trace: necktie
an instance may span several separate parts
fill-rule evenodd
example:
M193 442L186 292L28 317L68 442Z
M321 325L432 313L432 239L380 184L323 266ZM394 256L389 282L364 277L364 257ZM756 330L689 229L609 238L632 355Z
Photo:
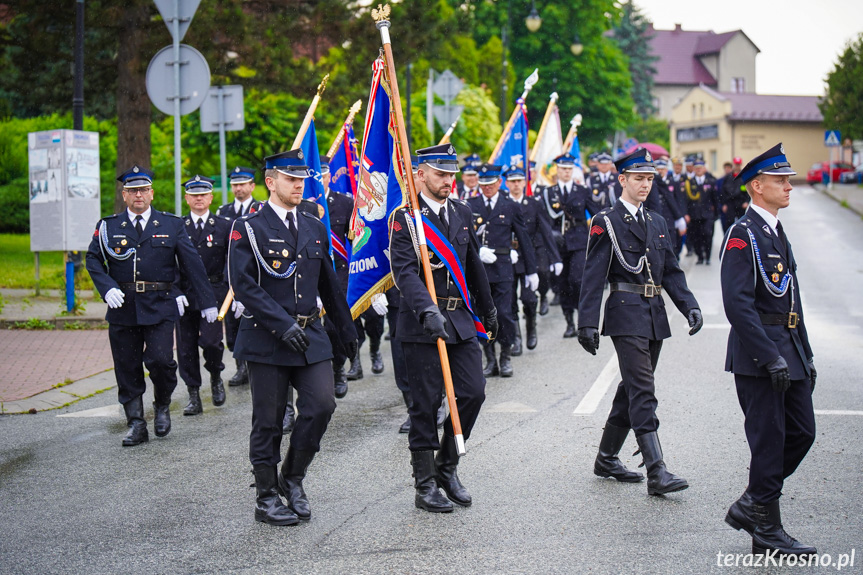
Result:
M196 226L199 233L203 231L204 223L203 224L203 219L199 219L197 220L197 224Z
M486 205L489 216L492 210L492 202L491 198L487 198Z
M288 225L288 229L292 236L295 245L297 244L298 234L294 219L294 212L287 212L286 220Z
M135 219L135 228L139 236L143 233L143 227L141 221L142 223L143 218L141 215L137 215Z
M448 222L446 204L442 208L439 213L439 218L441 222L442 226L442 230L447 237L449 230Z
M638 209L637 214L637 220L640 225L646 234L647 231L645 219L644 218L642 209Z

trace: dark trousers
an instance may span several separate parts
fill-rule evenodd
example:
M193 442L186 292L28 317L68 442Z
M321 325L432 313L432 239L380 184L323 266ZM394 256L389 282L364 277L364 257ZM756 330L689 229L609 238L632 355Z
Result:
M325 331L330 341L333 355L332 366L334 371L341 369L347 361L346 352L338 335L337 329L335 325L332 321L329 321L326 315L323 320ZM357 333L361 333L359 329Z
M490 283L490 287L493 301L497 310L499 327L499 330L496 342L507 349L512 345L515 335L515 318L512 313L513 289L512 281L505 281Z
M739 402L745 416L745 433L750 447L751 457L748 492L756 503L764 505L780 497L784 479L790 476L797 468L813 444L815 436L815 423L810 384L808 380L793 380L788 391L780 394L774 391L769 377L734 375Z
M297 407L299 414L290 437L290 445L292 449L315 452L320 451L320 443L336 406L331 362L327 360L304 366L279 366L248 361L248 367L252 400L252 430L250 436L249 457L252 465L277 465L281 458L280 448L282 437L282 425L288 398L288 391L292 385L297 391Z
M155 401L161 404L169 404L173 391L177 384L177 364L173 358L174 330L174 322L167 320L155 325L131 326L109 324L109 338L118 386L118 398L121 405L144 394L146 385L142 363L146 366L154 386Z
M586 250L576 250L574 251L565 251L560 254L563 260L564 267L559 279L559 292L561 308L564 313L571 313L577 311L586 259Z
M198 347L202 349L205 362L204 367L211 374L218 374L225 368L223 361L224 345L222 341L222 327L219 322L208 323L200 314L200 310L187 309L177 322L177 352L180 376L186 385L192 387L200 387L202 383Z
M662 340L652 340L645 337L633 336L611 336L618 358L620 371L622 379L618 386L607 421L615 426L632 429L636 437L657 430L660 423L656 415L657 401L655 395L654 374L662 346Z
M538 270L539 282L538 288L538 292L540 296L545 296L552 287L553 274L546 267L544 271L542 270Z
M358 335L358 345L362 346L365 341L367 335L371 342L379 342L384 332L384 317L378 314L375 310L370 307L359 316L355 321L356 330Z
M233 317L235 313L229 310L224 319L225 333L225 341L228 350L233 351L239 327L240 320Z
M413 404L409 410L411 425L409 445L411 451L436 450L440 448L436 422L436 415L441 403L443 380L440 358L436 345L425 343L402 342L406 365L412 366L407 375ZM465 440L469 438L485 397L485 381L482 371L482 354L475 338L465 341L446 345L462 432ZM454 435L450 415L444 423L444 431L449 437Z
M698 257L707 261L710 260L711 254L715 223L712 219L705 220L703 219L696 220L694 219L689 222L687 234L694 250Z
M530 309L535 310L537 309L538 300L536 292L532 291L525 287L525 274L516 274L513 284L512 292L513 294L511 306L513 319L517 322L519 317L518 312L518 301L522 301L522 309L526 310Z

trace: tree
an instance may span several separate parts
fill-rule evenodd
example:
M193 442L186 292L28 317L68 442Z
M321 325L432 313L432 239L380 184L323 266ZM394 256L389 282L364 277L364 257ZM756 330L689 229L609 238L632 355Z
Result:
M854 139L863 139L863 33L854 41L849 42L832 70L826 78L826 93L824 99L818 104L823 115L825 127L841 130L843 137Z
M628 66L632 81L631 93L638 115L645 121L657 111L653 103L652 93L656 71L653 65L659 58L651 52L651 24L631 0L627 0L621 6L622 15L618 24L613 31L613 37L619 46L622 53L628 56Z

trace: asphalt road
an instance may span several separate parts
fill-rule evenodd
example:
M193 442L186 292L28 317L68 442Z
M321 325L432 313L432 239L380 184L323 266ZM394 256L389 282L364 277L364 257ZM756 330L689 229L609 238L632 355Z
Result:
M0 418L0 573L740 573L753 568L718 566L718 553L749 553L750 539L723 523L725 511L747 485L748 452L732 377L723 371L727 326L721 306L718 265L696 267L687 259L689 282L705 313L705 329L692 338L681 315L672 316L673 338L665 342L657 374L660 432L669 469L687 478L691 489L662 498L648 497L645 484L621 484L592 475L593 460L616 381L612 343L604 337L597 357L588 356L575 341L560 338L565 326L558 307L540 321L540 347L515 360L516 377L490 379L485 404L458 473L474 497L473 507L442 516L415 509L406 436L396 433L405 411L392 379L388 345L384 344L387 372L351 383L350 393L340 403L304 485L312 503L312 522L294 527L272 527L253 521L254 492L247 455L251 399L247 388L228 388L228 404L216 409L204 393L205 414L191 418L180 415L187 396L181 387L174 395L172 434L150 442L132 449L119 446L125 427L114 393L104 393L59 411ZM855 563L840 572L863 573L860 446L863 442L863 307L863 224L859 217L808 187L794 192L793 206L781 214L798 260L806 317L820 378L815 394L818 430L815 446L783 491L783 521L792 535L838 560L839 554L855 552ZM763 573L834 572L832 568L770 568ZM624 462L634 468L636 443L630 435L624 450Z

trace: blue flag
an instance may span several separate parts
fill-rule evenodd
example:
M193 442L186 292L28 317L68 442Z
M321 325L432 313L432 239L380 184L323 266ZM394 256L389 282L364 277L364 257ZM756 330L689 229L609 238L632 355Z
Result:
M497 148L488 163L505 167L522 165L525 169L528 165L529 151L529 142L527 114L523 99L519 98L517 102L517 110L514 121L508 125L501 137L502 144ZM502 183L501 189L506 189Z
M301 144L301 149L306 159L311 177L305 179L305 184L303 197L315 200L319 207L319 213L322 207L323 215L320 219L329 231L330 223L328 210L324 187L322 181L320 159L315 127L314 120L312 120ZM331 241L329 247L331 259L333 255Z
M391 119L391 96L388 82L383 78L384 66L383 60L379 58L373 63L373 75L364 131L362 155L353 215L351 221L351 237L349 275L347 301L355 318L369 307L373 295L384 292L393 286L393 282L389 257L389 222L391 214L406 203L405 182L398 150L394 144L395 126Z
M569 152L575 159L575 164L578 168L582 168L581 158L580 151L580 146L577 134L573 138L571 147Z
M360 164L357 152L357 144L352 125L346 123L343 127L343 139L330 162L330 190L354 197L356 191Z

